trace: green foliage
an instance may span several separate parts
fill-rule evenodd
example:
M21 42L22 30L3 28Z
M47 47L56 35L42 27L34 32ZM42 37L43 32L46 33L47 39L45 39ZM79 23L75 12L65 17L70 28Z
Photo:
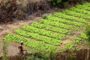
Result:
M64 4L69 2L69 0L51 0L51 5L55 6L56 7L62 6L62 7L66 5L68 4Z
M88 37L87 37L86 33L81 33L80 36L78 36L75 40L75 44L82 44L82 42L87 40Z
M3 60L9 60L7 54L7 49L8 45L6 41L3 39Z
M86 29L86 33L88 37L88 41L90 41L90 25L88 25Z
M37 55L41 56L40 55L47 57L46 58L46 60L48 60L48 58L54 56L53 53L55 53L57 50L59 46L60 48L60 43L62 43L62 41L70 32L71 34L72 29L73 31L77 31L75 30L78 29L82 27L84 27L88 24L86 24L89 19L90 21L90 16L89 18L90 12L89 14L90 8L84 8L85 6L89 7L90 5L90 3L86 3L84 7L84 5L79 5L79 7L77 6L73 8L66 10L62 12L56 12L53 14L51 14L42 19L41 21L32 23L31 25L26 25L19 29L15 30L15 33L6 35L5 40L7 40L9 42L13 42L20 43L22 40L26 46L31 48L29 49L32 50L35 52L37 52L36 56ZM80 37L76 38L75 43L66 44L66 45L65 49L69 50L74 48L76 43L77 43L77 44L81 42L82 39L87 39L87 36L85 34L81 34ZM89 31L90 33L90 30Z
M53 6L59 6L62 0L52 0L51 3Z
M79 3L83 4L81 3L88 0L51 0L51 5L56 6L57 7L61 5L62 6L68 5L66 4L71 1L72 1L73 5L75 3Z
M74 49L75 48L75 44L73 43L69 43L67 44L66 44L64 49L66 50L64 51L68 50L66 51L70 51Z

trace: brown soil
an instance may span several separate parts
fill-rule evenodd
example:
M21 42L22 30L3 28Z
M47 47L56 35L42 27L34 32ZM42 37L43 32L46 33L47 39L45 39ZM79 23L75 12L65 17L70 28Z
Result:
M0 56L4 55L3 54L3 38L7 33L11 33L15 31L15 29L17 29L24 25L29 24L35 21L37 21L41 18L39 17L34 17L36 18L32 17L32 20L30 20L18 21L11 24L6 24L0 25ZM18 54L18 46L20 46L16 43L12 43L8 45L8 55L10 56L14 56Z
M0 24L0 55L1 57L3 53L2 49L3 51L3 38L7 33L11 33L15 31L17 29L24 25L29 24L30 24L35 21L39 21L43 15L44 16L45 16L49 14L50 13L52 13L56 11L56 10L59 11L63 10L64 9L59 9L55 8L55 9L50 10L46 13L41 11L39 11L29 16L27 20L15 20L12 22L5 24L7 23ZM9 43L8 49L9 53L8 54L9 56L16 55L17 52L18 54L17 46L18 48L18 44L14 43L10 44ZM13 55L12 52L9 51L13 50Z
M67 37L66 38L66 39L62 41L62 45L59 47L64 48L65 46L65 45L70 43L74 41L76 37L80 35L82 33L79 31L75 32L74 31L73 35L71 35Z
M71 32L71 34L65 37L62 42L60 46L57 50L59 53L62 49L63 52L63 50L67 44L72 43L73 43L76 38L76 37L80 36L80 35L84 30L85 32L85 29L81 29L81 32L80 30ZM76 47L79 48L83 49L83 47L86 48L84 47L88 48L87 43L86 45L84 44L85 45L82 44Z

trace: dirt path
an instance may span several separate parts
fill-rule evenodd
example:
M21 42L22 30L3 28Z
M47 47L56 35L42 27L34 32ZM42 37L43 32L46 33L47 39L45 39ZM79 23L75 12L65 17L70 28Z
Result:
M5 34L14 32L15 30L26 24L29 24L35 21L37 21L42 17L36 17L31 20L28 20L15 22L11 24L6 24L0 25L0 56L4 55L3 54L3 38L5 35ZM17 47L18 49L18 45L16 43L16 46L13 42L12 44L9 44L8 49L8 55L11 56L17 55L18 51Z
M28 17L28 20L18 21L16 20L14 23L10 24L5 24L1 25L0 23L0 57L2 55L3 51L2 52L3 47L2 49L3 45L3 36L7 33L11 33L15 31L17 29L26 24L31 24L32 22L39 21L40 20L42 16L44 16L49 15L47 14L51 12L57 11L56 10L58 9L53 9L49 11L48 10L48 13L44 13L43 14L40 12L38 12ZM14 50L13 55L16 55L17 51L18 53L17 46L14 44L10 44L9 48L8 46L8 51L11 51L13 49ZM12 56L12 52L10 52L7 54ZM60 9L59 10L60 12ZM62 10L62 9L61 8L61 10ZM11 47L11 45L12 45L12 46Z
M7 33L11 33L15 31L17 29L26 24L29 24L33 22L38 20L39 19L41 18L35 18L34 20L22 21L11 24L4 25L0 26L1 27L0 31L1 29L0 36L0 54L1 56L3 51L2 50L3 46L2 48L3 44L3 36ZM62 41L62 45L59 46L62 48L64 48L66 44L68 44L72 42L78 35L81 35L79 34L83 31L76 31L72 33L73 34L68 36ZM18 49L18 44L17 44L11 43L13 44L9 44L8 49L8 55L11 56L17 55L18 51L17 47ZM12 51L12 52L11 53L11 51ZM13 54L12 55L12 53L13 53Z
M13 32L15 29L19 28L21 26L26 23L22 22L22 23L9 24L10 25L2 26L3 30L2 32L0 32L0 54L2 57L3 51L2 51L3 50L3 37L7 33ZM14 46L13 44L9 44L9 46L8 46L8 54L9 56L13 56L16 55L18 53L18 50L16 46ZM23 24L22 23L23 23Z

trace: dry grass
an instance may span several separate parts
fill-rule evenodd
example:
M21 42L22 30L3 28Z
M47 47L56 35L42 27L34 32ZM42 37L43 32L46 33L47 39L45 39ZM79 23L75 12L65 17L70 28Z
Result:
M1 4L0 2L0 14L1 18L0 16L0 22L4 22L13 21L13 18L21 19L21 20L26 18L28 15L32 15L32 14L37 12L40 11L47 11L49 9L49 5L47 1L48 0L22 0L24 1L20 0L11 0L13 1L9 0L0 0ZM15 10L12 9L15 8ZM9 12L8 13L8 11L9 11Z

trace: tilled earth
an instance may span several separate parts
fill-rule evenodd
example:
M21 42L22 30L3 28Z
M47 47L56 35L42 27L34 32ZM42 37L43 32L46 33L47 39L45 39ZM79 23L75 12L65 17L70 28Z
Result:
M40 17L35 17L37 18L34 18L30 20L31 19L22 21L15 22L11 24L4 24L0 25L0 56L4 55L3 54L3 37L8 33L14 32L15 30L16 29L17 29L24 25L29 24L35 21L40 19ZM10 43L10 45L9 43L7 48L8 52L8 56L13 56L17 55L19 51L18 52L18 48L19 44L14 43Z

